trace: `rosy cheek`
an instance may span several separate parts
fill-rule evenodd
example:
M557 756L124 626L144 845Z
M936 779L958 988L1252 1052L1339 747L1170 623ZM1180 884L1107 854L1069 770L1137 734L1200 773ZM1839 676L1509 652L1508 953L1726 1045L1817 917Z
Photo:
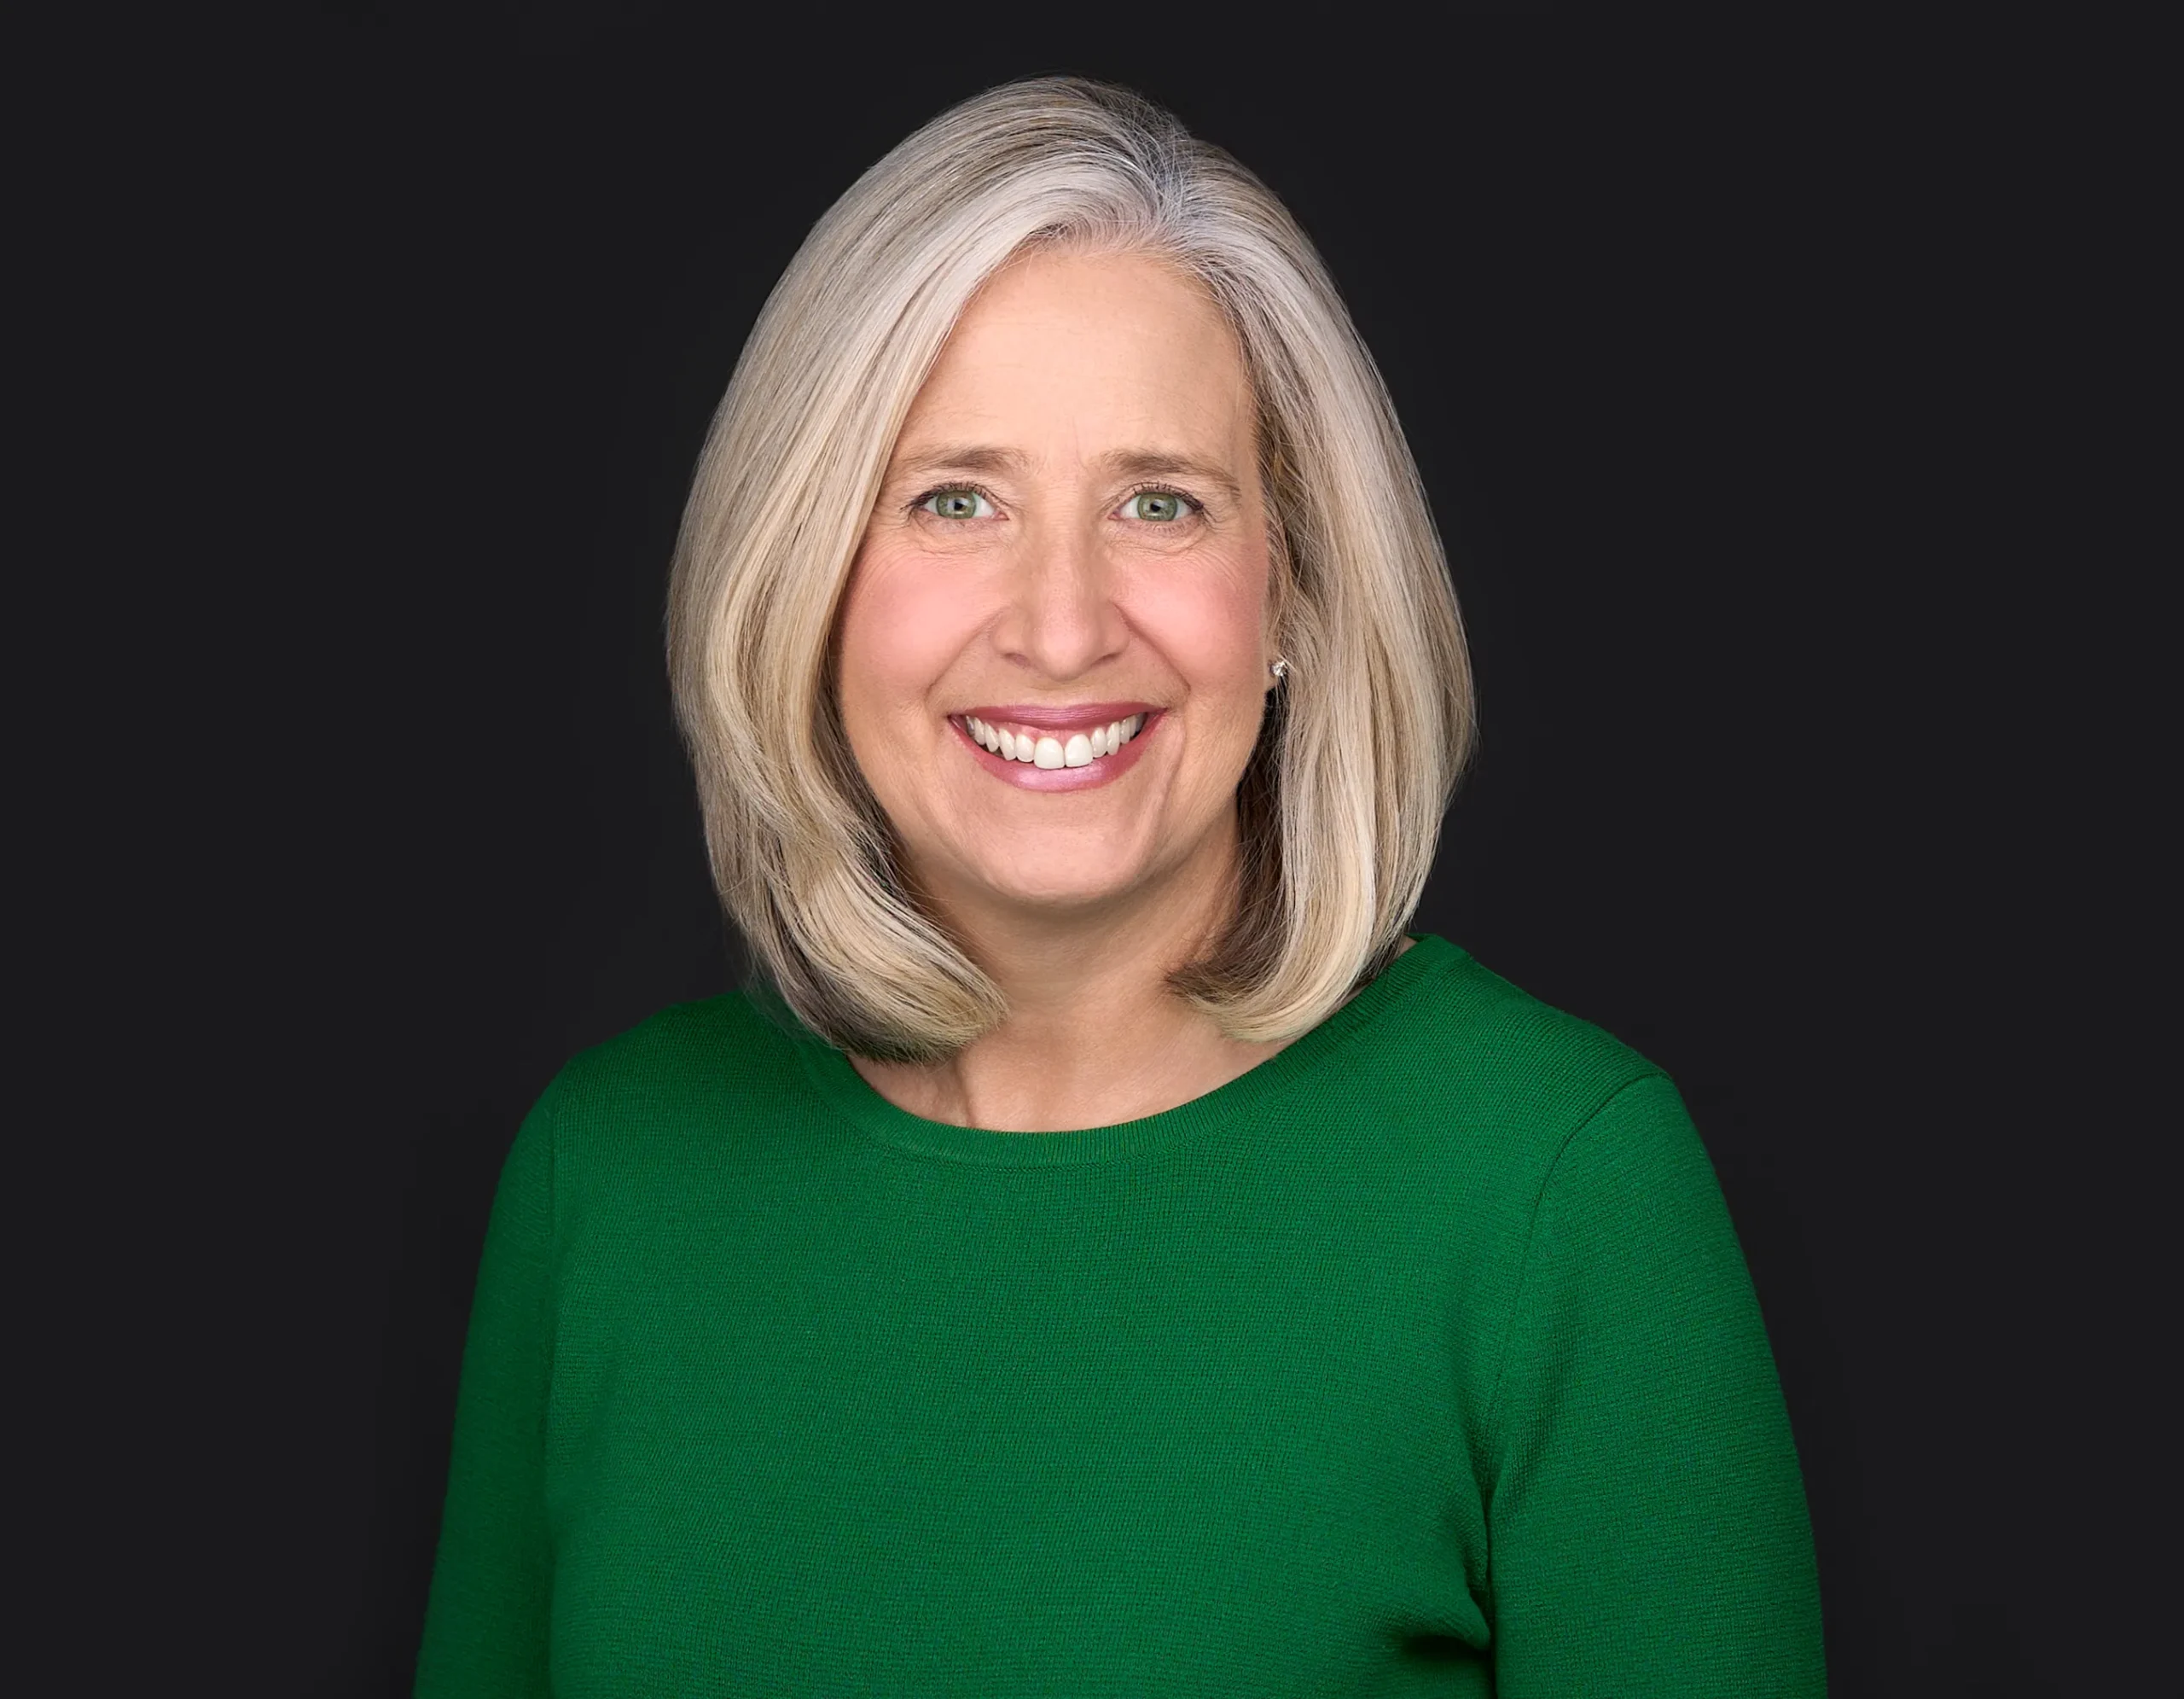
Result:
M882 685L880 694L892 696L921 691L938 680L962 646L965 632L965 600L948 594L932 563L917 556L880 554L861 559L851 580L844 612L844 665L865 675L863 682Z
M1147 573L1133 583L1132 614L1144 630L1160 632L1162 643L1206 682L1255 672L1262 638L1264 573L1245 562L1201 562L1191 572Z

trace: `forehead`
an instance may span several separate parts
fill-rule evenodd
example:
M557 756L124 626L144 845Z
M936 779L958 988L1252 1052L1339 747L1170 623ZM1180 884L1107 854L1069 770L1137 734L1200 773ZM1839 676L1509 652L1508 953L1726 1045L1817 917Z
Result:
M1130 447L1234 455L1251 439L1251 390L1240 348L1228 323L1201 287L1145 256L1043 253L1014 261L990 280L964 312L915 403L901 438L906 451L938 438L1000 441L1036 454Z

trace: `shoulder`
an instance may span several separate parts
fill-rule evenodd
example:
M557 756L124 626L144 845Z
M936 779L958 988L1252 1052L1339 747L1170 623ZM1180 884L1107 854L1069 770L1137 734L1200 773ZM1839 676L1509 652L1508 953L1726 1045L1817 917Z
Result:
M781 1112L809 1098L797 1038L738 992L675 1004L572 1057L549 1084L531 1114L537 1135L551 1143L558 1167L573 1162L581 1169L688 1156L695 1144L716 1150L746 1127L781 1119Z
M1337 1160L1381 1174L1386 1193L1408 1196L1465 1242L1518 1254L1536 1206L1559 1169L1606 1147L1654 1146L1678 1161L1699 1149L1674 1084L1658 1064L1596 1024L1520 988L1445 940L1428 936L1389 971L1411 967L1348 1041L1321 1051L1294 1111Z
M1422 942L1417 953L1433 952L1413 986L1393 1003L1377 1042L1386 1064L1415 1095L1477 1126L1521 1137L1525 1144L1557 1143L1630 1086L1645 1080L1666 1080L1664 1069L1594 1022L1543 1001L1496 973L1456 946L1437 938Z

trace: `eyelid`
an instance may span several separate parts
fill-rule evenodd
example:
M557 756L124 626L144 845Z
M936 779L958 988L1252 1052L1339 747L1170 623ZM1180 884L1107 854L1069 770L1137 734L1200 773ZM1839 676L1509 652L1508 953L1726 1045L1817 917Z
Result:
M1147 494L1157 494L1172 497L1184 503L1199 516L1207 516L1207 504L1203 498L1170 485L1156 480L1135 486L1124 495L1118 505L1118 510L1127 506L1140 496Z

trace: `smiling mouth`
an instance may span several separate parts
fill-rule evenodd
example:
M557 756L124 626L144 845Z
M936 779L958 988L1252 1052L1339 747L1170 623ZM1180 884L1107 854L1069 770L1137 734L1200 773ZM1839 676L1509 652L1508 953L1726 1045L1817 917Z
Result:
M1084 767L1119 752L1143 732L1152 716L1141 712L1080 730L1050 730L999 721L990 722L974 715L951 716L953 722L974 742L1001 759L1045 770Z

